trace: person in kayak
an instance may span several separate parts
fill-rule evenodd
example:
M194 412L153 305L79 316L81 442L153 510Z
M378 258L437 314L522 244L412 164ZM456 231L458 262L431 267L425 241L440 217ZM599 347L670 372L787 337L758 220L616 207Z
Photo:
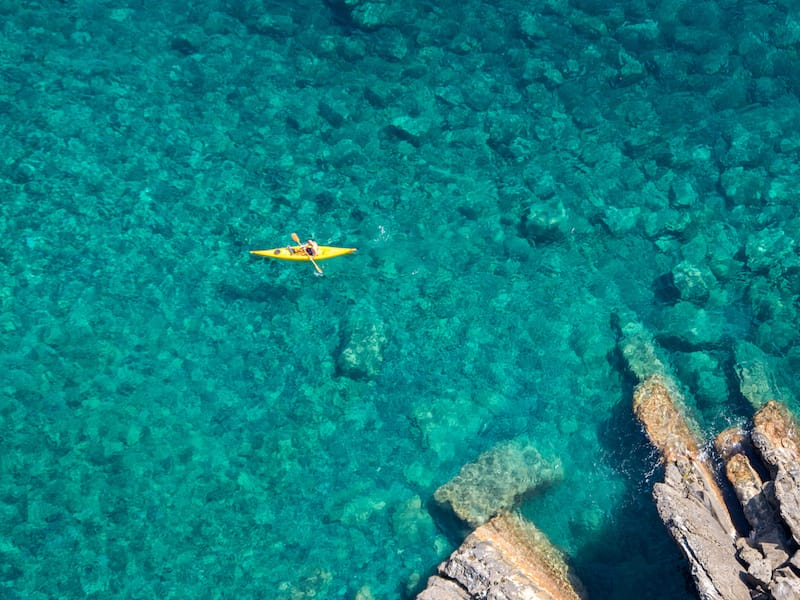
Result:
M309 239L305 244L300 245L298 249L290 246L287 246L288 253L293 255L299 251L299 252L308 256L312 258L318 255L319 251L319 245L313 240Z
M319 247L317 243L313 240L309 239L301 248L308 256L313 258L318 255L319 251Z

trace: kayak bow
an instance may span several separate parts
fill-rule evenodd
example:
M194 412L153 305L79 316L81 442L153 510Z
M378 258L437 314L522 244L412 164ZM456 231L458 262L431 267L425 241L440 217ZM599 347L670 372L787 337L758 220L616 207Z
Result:
M306 262L311 258L306 254L301 246L292 246L290 251L290 247L282 247L265 250L253 250L249 252L255 255L287 261ZM313 258L317 261L333 258L357 252L357 248L346 248L320 245L318 253Z

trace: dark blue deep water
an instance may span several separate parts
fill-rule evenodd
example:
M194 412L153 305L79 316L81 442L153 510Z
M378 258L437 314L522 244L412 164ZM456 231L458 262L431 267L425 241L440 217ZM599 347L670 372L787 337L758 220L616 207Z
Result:
M784 401L797 396L800 190L800 11L789 0L481 1L436 2L395 0L141 2L0 0L0 597L14 599L85 598L411 598L455 544L428 512L433 492L486 449L523 434L561 462L565 479L530 499L521 510L568 554L594 599L690 599L683 562L657 517L649 495L659 466L631 412L631 383L615 351L619 323L633 318L653 334L685 390L695 417L708 436L751 415L734 376L740 363L757 359ZM358 246L358 253L322 263L324 278L309 265L250 256L248 251L287 245L292 232L328 245Z

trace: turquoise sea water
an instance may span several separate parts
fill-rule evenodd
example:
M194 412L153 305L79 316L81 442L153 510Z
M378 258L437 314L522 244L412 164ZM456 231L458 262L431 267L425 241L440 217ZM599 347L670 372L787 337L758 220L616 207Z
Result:
M751 414L734 380L744 341L761 352L786 402L798 394L797 310L800 285L798 190L800 16L791 2L630 1L614 6L588 0L494 3L225 1L152 3L0 2L0 595L4 598L410 598L458 542L438 528L428 509L434 490L495 443L526 435L563 466L564 480L529 500L521 510L569 554L593 598L690 598L684 565L655 513L649 494L659 468L630 412L631 383L615 351L619 323L634 318L655 334L708 435ZM358 246L359 253L324 263L325 278L310 267L252 257L247 250L286 245L293 231L324 244Z

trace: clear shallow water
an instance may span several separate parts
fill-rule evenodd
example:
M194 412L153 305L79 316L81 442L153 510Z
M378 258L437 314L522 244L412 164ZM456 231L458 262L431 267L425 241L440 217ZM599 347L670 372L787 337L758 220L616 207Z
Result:
M0 227L2 390L0 409L0 584L6 597L354 597L359 590L378 598L411 595L454 546L426 510L433 491L488 447L524 433L563 464L565 480L530 500L522 510L572 557L592 596L606 598L688 598L681 563L649 500L656 462L630 413L630 385L615 353L616 319L637 318L655 334L684 382L702 427L711 434L751 413L732 385L737 340L760 347L790 403L795 392L797 272L797 82L792 67L797 15L785 5L695 3L658 10L641 1L607 13L587 2L549 3L537 14L516 3L386 8L250 3L171 4L156 10L89 2L22 9L2 3ZM315 278L311 267L256 260L247 250L287 244L292 230L324 243L359 246L359 254L325 263L326 278ZM349 377L342 356L359 341L375 366L366 377Z

